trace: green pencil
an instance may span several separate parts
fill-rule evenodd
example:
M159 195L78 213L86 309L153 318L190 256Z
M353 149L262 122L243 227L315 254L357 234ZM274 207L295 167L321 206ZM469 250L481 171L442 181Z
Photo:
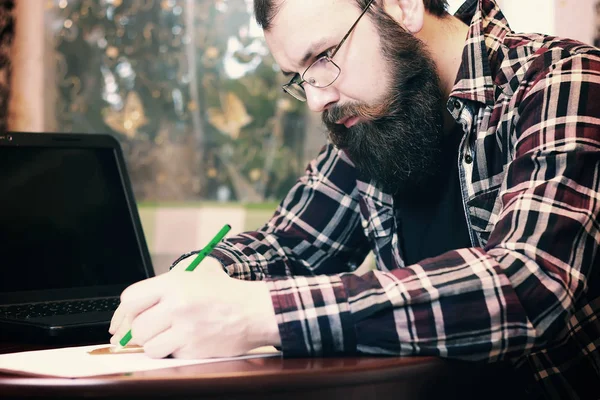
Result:
M198 253L196 257L188 267L186 267L185 271L193 271L206 256L211 253L215 246L221 241L231 228L230 224L226 224L204 248ZM129 330L118 343L122 346L126 346L132 338L131 330Z

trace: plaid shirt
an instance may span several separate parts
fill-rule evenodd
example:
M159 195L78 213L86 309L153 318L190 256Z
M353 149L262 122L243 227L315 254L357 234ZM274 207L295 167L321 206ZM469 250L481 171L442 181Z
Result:
M492 0L470 0L457 13L470 27L458 76L447 107L464 131L458 157L460 182L472 247L454 250L413 265L404 265L393 198L369 183L358 180L353 165L342 152L328 145L311 164L263 228L227 239L213 252L234 278L265 279L271 292L284 354L308 356L344 354L430 355L464 360L509 361L524 369L547 398L600 398L600 394L583 394L600 388L600 321L598 317L600 306L600 218L600 51L578 42L539 35L513 34L497 5ZM370 251L374 252L377 269L361 275L352 273Z

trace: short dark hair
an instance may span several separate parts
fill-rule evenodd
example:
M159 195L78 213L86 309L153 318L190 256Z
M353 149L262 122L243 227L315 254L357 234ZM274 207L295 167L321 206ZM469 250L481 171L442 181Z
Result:
M270 30L272 23L272 21L279 11L279 7L274 5L274 0L254 0L254 10L256 21L263 30ZM447 0L423 0L425 9L431 14L440 17L445 14L448 6ZM366 7L368 0L355 0L359 7L362 8Z

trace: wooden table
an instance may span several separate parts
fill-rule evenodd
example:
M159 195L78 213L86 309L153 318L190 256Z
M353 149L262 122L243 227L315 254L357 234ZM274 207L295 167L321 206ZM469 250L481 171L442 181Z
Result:
M498 378L497 372L472 364L425 357L385 357L287 358L274 357L214 363L90 378L71 379L27 377L0 373L0 398L30 397L47 398L137 398L167 397L181 399L301 399L309 400L362 399L476 399L506 398L515 399L514 395L500 394L501 388L495 389L490 393L489 379ZM0 354L49 347L0 343Z

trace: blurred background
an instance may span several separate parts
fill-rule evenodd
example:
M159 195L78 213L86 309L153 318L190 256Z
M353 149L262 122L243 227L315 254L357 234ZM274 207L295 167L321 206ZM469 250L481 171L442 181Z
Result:
M281 199L325 142L325 134L318 115L309 112L304 105L282 94L283 77L267 50L262 35L252 17L252 0L0 0L0 131L107 133L114 135L122 145L151 251L158 256L160 265L182 252L201 247L226 219L236 232L255 228L264 223ZM597 40L599 0L498 0L514 30L567 36L592 44ZM463 1L450 1L450 12L456 11Z

